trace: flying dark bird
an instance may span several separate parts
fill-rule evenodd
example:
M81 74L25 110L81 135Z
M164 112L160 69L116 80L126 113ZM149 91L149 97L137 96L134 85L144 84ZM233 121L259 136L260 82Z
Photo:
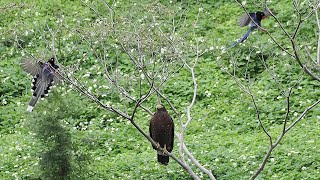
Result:
M172 152L174 140L174 124L172 119L164 106L159 104L157 107L156 113L153 116L150 122L149 130L150 134L150 137L162 148L163 148L169 152ZM157 155L158 162L164 165L167 165L169 161L169 157L164 153L163 152L158 150ZM157 150L157 146L153 146L153 148Z
M244 36L231 46L232 47L236 46L237 44L241 43L248 38L248 37L253 30L257 28L257 26L258 24L261 28L261 21L271 15L270 10L269 12L266 8L263 12L259 11L255 13L250 12L249 15L247 13L243 14L241 18L238 21L239 26L242 27L247 26L249 25L250 27L246 34ZM249 16L250 14L251 18ZM252 20L253 18L254 22Z
M38 61L36 62L30 59L23 59L21 65L24 71L34 76L32 82L32 88L33 94L28 106L27 111L31 112L39 98L41 98L47 95L52 85L56 85L59 81L59 76L56 70L60 67L55 64L55 60L56 59L52 58L47 62L43 63L44 62Z

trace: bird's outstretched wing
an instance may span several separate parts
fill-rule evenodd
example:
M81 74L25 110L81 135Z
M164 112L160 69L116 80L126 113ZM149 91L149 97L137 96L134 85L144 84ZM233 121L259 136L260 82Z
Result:
M249 25L251 21L251 18L249 17L247 13L246 13L242 15L240 19L239 17L238 23L240 27L243 27ZM256 13L249 13L249 14L252 18L255 14Z
M39 61L37 61L37 62L27 58L22 60L21 65L24 71L27 71L25 72L32 74L30 75L36 76L37 74L41 73L42 67L43 67L43 63Z
M272 16L273 13L275 15L277 14L272 10L268 9L270 10L267 9L264 9L263 13L264 13L266 17ZM272 13L272 14L271 14L271 13Z

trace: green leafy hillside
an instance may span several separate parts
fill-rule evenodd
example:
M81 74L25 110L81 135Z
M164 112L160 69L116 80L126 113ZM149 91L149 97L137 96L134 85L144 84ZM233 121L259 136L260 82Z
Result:
M268 7L274 11L282 29L275 18L269 17L261 22L267 33L257 28L246 41L232 48L228 48L247 32L247 27L239 28L237 22L244 10L236 1L212 0L196 1L140 1L136 2L118 1L15 1L1 0L0 5L0 157L0 179L193 179L172 157L168 166L162 166L157 161L156 152L149 141L125 117L118 114L116 109L129 116L134 115L134 121L145 133L149 135L149 121L159 98L167 108L174 121L176 133L184 133L184 143L195 158L218 179L249 179L261 164L269 148L270 137L274 144L283 131L283 125L289 126L297 122L284 136L272 152L262 172L258 175L257 179L319 179L320 156L317 136L320 132L320 109L316 103L320 95L320 82L306 73L297 60L292 44L294 43L302 64L316 76L320 75L316 61L319 30L315 13L308 14L316 2L298 1L299 9L304 20L296 34L296 38L291 42L283 30L294 36L299 18L291 1L268 1ZM45 61L52 56L56 56L60 70L74 82L78 79L81 85L65 81L52 90L44 100L39 101L31 114L25 110L31 97L30 84L32 77L22 70L19 62L27 57ZM245 1L247 11L263 10L263 4L259 1ZM210 179L184 154L187 164L202 179ZM178 137L175 136L174 155L180 159ZM146 97L136 109L136 102L127 97L126 93L136 100ZM91 93L91 98L79 92L79 87L85 87L85 93ZM166 97L160 97L150 85L157 88ZM188 123L187 129L183 129L182 123ZM193 101L190 112L188 118L188 108ZM101 106L97 100L106 106ZM271 135L266 134L263 128Z

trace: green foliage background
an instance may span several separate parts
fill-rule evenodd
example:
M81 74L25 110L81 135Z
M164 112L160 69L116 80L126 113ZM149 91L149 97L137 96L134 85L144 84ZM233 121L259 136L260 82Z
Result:
M50 29L56 29L60 47L58 54L61 64L68 66L80 61L82 69L76 73L80 76L90 73L85 85L93 87L96 92L104 93L107 101L131 113L134 106L116 95L117 91L111 88L103 77L99 78L97 60L90 48L76 34L75 28L87 33L95 29L93 25L99 17L80 1L16 1L1 0L0 7L17 4L11 8L0 9L0 130L0 179L37 179L42 178L99 179L190 179L189 175L173 160L165 167L158 164L156 160L156 154L151 145L130 123L113 113L107 112L69 88L66 83L55 89L48 99L39 102L32 113L27 113L26 109L30 96L30 76L23 72L18 63L29 52L38 58L47 58L50 53L49 45L51 40ZM192 114L194 119L187 130L186 143L193 155L219 179L248 179L262 160L268 148L268 139L258 124L250 98L241 91L235 82L221 67L233 68L230 64L232 57L237 58L237 74L243 82L248 81L257 100L262 120L275 139L281 131L286 107L285 98L266 70L259 58L269 56L266 66L274 68L284 91L294 85L289 124L319 97L319 83L304 74L297 64L268 41L269 37L261 31L254 32L247 41L226 53L221 53L221 47L230 45L246 32L246 28L237 28L237 19L244 12L237 3L223 0L209 1L147 1L137 2L117 1L115 10L124 16L129 15L139 18L148 13L144 10L154 6L164 7L163 16L168 12L185 9L186 25L195 22L199 9L202 8L196 29L196 35L206 39L206 47L214 49L201 57L195 70L198 84L198 95ZM316 137L319 133L319 107L316 107L286 135L279 147L274 151L259 179L319 179L319 144ZM193 94L191 76L187 69L181 69L161 90L183 113ZM292 33L294 29L295 15L290 0L270 3L270 8L274 9L287 30ZM298 44L302 46L310 46L314 56L316 38L314 38L315 21L312 17L310 21L304 24L299 32ZM263 21L263 26L267 29L287 48L290 42L285 39L272 18ZM131 70L128 58L123 56L119 69L125 74L123 84L131 88L131 84L127 83L135 72ZM148 114L138 111L136 119L137 123L147 132L150 118ZM66 174L62 177L58 177L60 164L69 165L65 168ZM151 110L157 100L153 97L145 103ZM256 0L247 4L249 10L256 10ZM108 13L106 7L97 5L99 13ZM57 30L60 18L66 25L61 31ZM191 33L186 35L186 40L192 40ZM108 44L111 40L106 37L103 41ZM263 47L263 52L257 52L258 47ZM111 60L117 55L110 53ZM251 77L246 79L243 74Z

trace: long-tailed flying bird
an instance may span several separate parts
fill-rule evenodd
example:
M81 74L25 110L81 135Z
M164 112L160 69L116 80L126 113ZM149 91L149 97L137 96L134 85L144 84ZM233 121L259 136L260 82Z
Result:
M31 112L39 98L41 98L47 95L52 85L56 85L59 81L59 76L57 73L57 69L60 67L55 64L55 59L51 58L49 61L44 63L40 61L34 61L30 59L23 59L21 65L24 71L34 76L32 82L32 88L33 94L28 106L27 111Z
M271 15L270 11L266 9L263 12L259 11L255 13L251 12L250 11L249 15L247 13L243 14L241 18L238 21L239 26L242 27L247 26L249 25L250 27L246 34L244 36L231 46L232 47L236 46L237 44L241 43L248 38L248 37L253 30L257 28L257 26L258 24L261 28L261 21ZM251 18L249 17L250 14ZM253 19L254 21L254 22L252 21Z
M168 112L164 106L159 104L158 106L157 104L157 109L150 122L149 130L150 134L150 137L162 148L163 148L169 152L172 152L174 140L174 124L172 119L168 113ZM169 162L169 157L162 151L158 151L156 145L152 147L157 150L157 155L157 159L160 164L167 165Z

